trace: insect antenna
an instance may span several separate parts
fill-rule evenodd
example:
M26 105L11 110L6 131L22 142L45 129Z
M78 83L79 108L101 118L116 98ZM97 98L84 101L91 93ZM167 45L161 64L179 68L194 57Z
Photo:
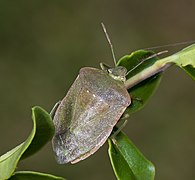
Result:
M104 23L101 23L102 27L108 42L110 46L112 55L114 61L115 67L116 65L116 60L114 51L112 43L108 34L105 26Z
M183 45L195 43L195 40L192 40L190 41L179 42L175 43L162 45L151 47L147 48L143 48L143 49L150 50L162 48L173 47L180 45Z
M134 70L143 63L148 60L159 55L163 54L168 52L168 50L164 50L166 51L162 51L149 56L148 57L143 59L135 66L130 70L127 72L126 76Z
M165 48L170 47L174 47L180 45L192 44L195 43L195 40L190 40L192 41L187 41L174 43L170 44L163 45L150 47L148 48L143 48L141 49L150 50L163 48L167 47ZM126 75L127 75L134 70L140 65L147 60L157 56L168 52L168 50L164 50L166 51L162 51L152 55L144 59L129 71L128 71Z

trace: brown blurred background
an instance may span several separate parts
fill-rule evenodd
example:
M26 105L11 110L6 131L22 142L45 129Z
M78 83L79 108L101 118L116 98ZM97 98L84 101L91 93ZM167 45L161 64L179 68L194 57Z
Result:
M162 1L150 0L146 1L126 0L109 0L105 1L97 0L91 1L35 0L28 1L24 0L0 0L0 7L0 116L0 155L24 141L32 129L31 112L31 106L38 105L50 111L55 102L64 96L77 75L80 68L86 66L99 67L99 62L104 62L113 65L110 49L103 33L100 23L104 21L114 45L115 51L118 58L137 49L195 39L195 0L166 0ZM174 67L166 72L159 88L151 100L144 109L132 116L124 130L130 138L146 157L156 165L156 180L173 180L194 179L195 175L195 117L195 104L195 83L181 70ZM115 179L107 154L107 142L98 152L86 160L75 165L59 165L55 162L50 143L38 153L19 164L19 170L31 170L50 173L74 180L100 180L98 179L109 180ZM174 48L165 48L172 52L183 48L181 46Z

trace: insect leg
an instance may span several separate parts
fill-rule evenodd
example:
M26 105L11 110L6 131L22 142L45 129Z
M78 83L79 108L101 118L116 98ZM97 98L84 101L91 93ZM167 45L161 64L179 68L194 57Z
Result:
M56 111L61 102L62 101L58 101L53 107L50 113L51 118L53 119Z
M128 121L127 120L123 120L125 121L118 127L115 127L114 131L113 132L109 138L112 139L125 127Z

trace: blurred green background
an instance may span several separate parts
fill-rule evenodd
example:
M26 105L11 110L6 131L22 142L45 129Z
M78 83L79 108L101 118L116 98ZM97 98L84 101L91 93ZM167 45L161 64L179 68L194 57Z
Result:
M20 143L28 136L32 128L31 115L31 107L37 104L50 111L54 104L65 95L78 73L80 68L86 66L99 67L99 62L104 62L113 65L111 53L100 23L104 21L114 45L115 51L118 58L137 49L195 39L195 0L166 0L162 1L152 0L145 1L121 0L109 0L105 1L97 0L90 1L36 0L0 0L0 113L1 117L0 124L0 154L4 153ZM181 70L173 67L166 72L159 89L145 108L132 116L124 130L143 154L156 165L156 180L174 180L193 179L195 175L195 120L194 116L195 90L195 83ZM98 152L86 160L75 165L60 165L56 164L50 143L34 156L21 162L18 169L46 172L72 179L87 180L110 180L115 179L107 154L107 142ZM181 47L167 48L171 52L181 49Z

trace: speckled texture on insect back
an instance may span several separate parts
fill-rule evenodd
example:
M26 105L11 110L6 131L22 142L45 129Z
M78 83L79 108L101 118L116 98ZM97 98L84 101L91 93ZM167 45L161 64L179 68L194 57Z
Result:
M55 153L57 161L62 164L70 162L75 163L81 160L86 158L92 154L100 148L104 143L111 133L114 126L120 118L124 111L130 104L131 100L129 95L124 85L124 82L118 81L109 76L107 72L98 69L85 67L81 69L78 76L65 97L61 102L55 114L54 118L54 122L56 130L55 135L53 139L53 149Z

